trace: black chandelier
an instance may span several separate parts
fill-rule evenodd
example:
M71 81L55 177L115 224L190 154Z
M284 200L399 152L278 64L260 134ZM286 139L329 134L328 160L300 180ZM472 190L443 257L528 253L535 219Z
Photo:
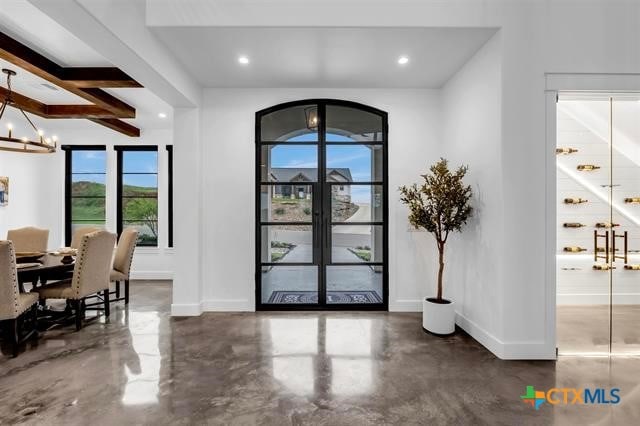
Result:
M4 136L0 135L0 151L5 151L27 153L52 153L56 151L57 143L57 137L53 136L50 138L45 136L43 131L38 129L20 106L16 104L12 97L11 77L16 75L15 71L8 69L2 69L2 72L7 75L7 93L0 107L0 124L7 106L12 106L20 111L34 132L37 137L34 140L27 137L15 138L13 135L13 125L7 122L8 135Z

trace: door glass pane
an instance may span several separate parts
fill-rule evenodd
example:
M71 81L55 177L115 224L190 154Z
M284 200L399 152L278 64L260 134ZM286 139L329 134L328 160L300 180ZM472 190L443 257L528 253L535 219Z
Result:
M266 142L313 142L318 141L318 127L319 121L317 105L303 105L280 110L262 116L261 121L261 136L260 140Z
M332 222L377 222L383 220L383 189L382 185L339 185L331 185L331 196Z
M557 343L559 354L606 354L609 350L609 288L611 273L606 258L606 228L597 228L595 224L610 222L610 155L608 130L609 116L609 104L608 100L562 99L558 103L556 160L557 172ZM594 240L594 232L599 234Z
M613 183L612 192L613 229L616 233L616 248L620 257L615 260L615 268L612 275L612 353L617 354L640 354L640 177L640 105L637 98L614 98L612 102L613 147L612 158ZM627 244L625 257L625 239Z
M288 225L266 226L261 227L262 236L261 241L261 254L262 262L312 263L313 259L313 234L311 225Z
M327 304L366 304L383 303L382 266L354 265L355 266L327 266Z
M326 109L327 121L327 132L326 141L332 142L374 141L379 142L383 140L383 121L382 116L358 109L344 106L327 105Z
M312 222L312 185L297 184L299 185L261 185L261 220L264 222Z
M357 182L381 182L383 178L382 174L383 166L383 147L380 145L328 145L326 148L326 174L327 182L336 182L340 183Z
M261 266L262 303L277 304L318 304L317 281L318 273L317 266Z
M313 182L317 181L318 151L316 146L284 145L264 145L261 150L261 182Z
M361 262L382 262L384 242L383 226L357 225L339 225L332 227L332 238L331 242L332 248L331 259L332 263Z

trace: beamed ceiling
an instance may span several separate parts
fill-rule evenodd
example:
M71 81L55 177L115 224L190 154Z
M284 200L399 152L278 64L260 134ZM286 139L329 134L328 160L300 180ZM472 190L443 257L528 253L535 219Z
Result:
M140 129L122 120L136 117L136 109L102 89L107 88L141 88L140 84L117 67L62 67L55 62L0 31L0 58L47 81L52 84L87 101L83 104L48 104L19 93L14 90L12 96L14 103L25 111L49 119L86 119L132 137L140 137ZM3 99L8 92L3 83L0 90Z

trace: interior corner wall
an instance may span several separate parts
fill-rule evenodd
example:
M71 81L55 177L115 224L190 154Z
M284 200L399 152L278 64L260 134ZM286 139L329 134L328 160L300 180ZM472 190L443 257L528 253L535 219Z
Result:
M416 182L429 164L439 157L438 146L440 111L438 90L421 89L206 89L204 95L201 123L202 129L203 193L203 264L207 271L208 280L203 280L202 307L204 311L251 311L255 309L255 194L255 112L283 102L312 98L331 98L355 101L384 110L389 113L389 308L393 311L421 311L421 298L433 289L437 258L432 237L424 232L413 231L408 224L406 208L400 203L397 188L401 185Z
M0 152L0 176L9 178L9 197L8 205L0 207L0 239L6 239L7 230L27 226L34 226L44 228L49 228L49 221L46 215L51 209L47 199L37 195L49 190L49 174L51 163L51 156L36 154L32 155L20 153ZM23 160L28 158L28 162Z
M469 170L465 180L472 187L474 215L461 233L451 234L445 255L445 296L452 299L456 305L456 323L498 355L502 350L502 326L503 280L500 254L504 249L502 171L501 167L502 145L501 123L502 119L502 82L501 78L502 54L501 36L498 31L446 84L441 91L442 107L442 130L441 143L443 156L449 160L451 169L467 164Z
M64 151L58 150L52 154L31 154L0 152L0 176L9 176L10 186L9 206L0 207L0 239L6 238L6 230L26 226L33 226L49 229L49 247L55 248L64 246L64 186L65 158ZM62 122L50 124L51 129L61 136L62 144L77 145L107 145L107 197L106 212L107 228L115 233L116 225L116 163L114 145L158 145L159 223L167 223L167 193L166 154L165 146L172 144L171 129L156 129L143 132L140 138L131 138L90 123L73 123L66 126ZM131 275L133 279L171 279L173 275L173 248L168 248L166 227L161 225L158 247L140 247L136 249Z

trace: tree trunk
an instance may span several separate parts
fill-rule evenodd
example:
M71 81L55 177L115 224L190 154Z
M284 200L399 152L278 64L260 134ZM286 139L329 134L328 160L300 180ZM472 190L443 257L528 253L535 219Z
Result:
M440 301L442 300L443 284L444 259L444 243L438 242L439 258L439 265L437 285L437 300Z

